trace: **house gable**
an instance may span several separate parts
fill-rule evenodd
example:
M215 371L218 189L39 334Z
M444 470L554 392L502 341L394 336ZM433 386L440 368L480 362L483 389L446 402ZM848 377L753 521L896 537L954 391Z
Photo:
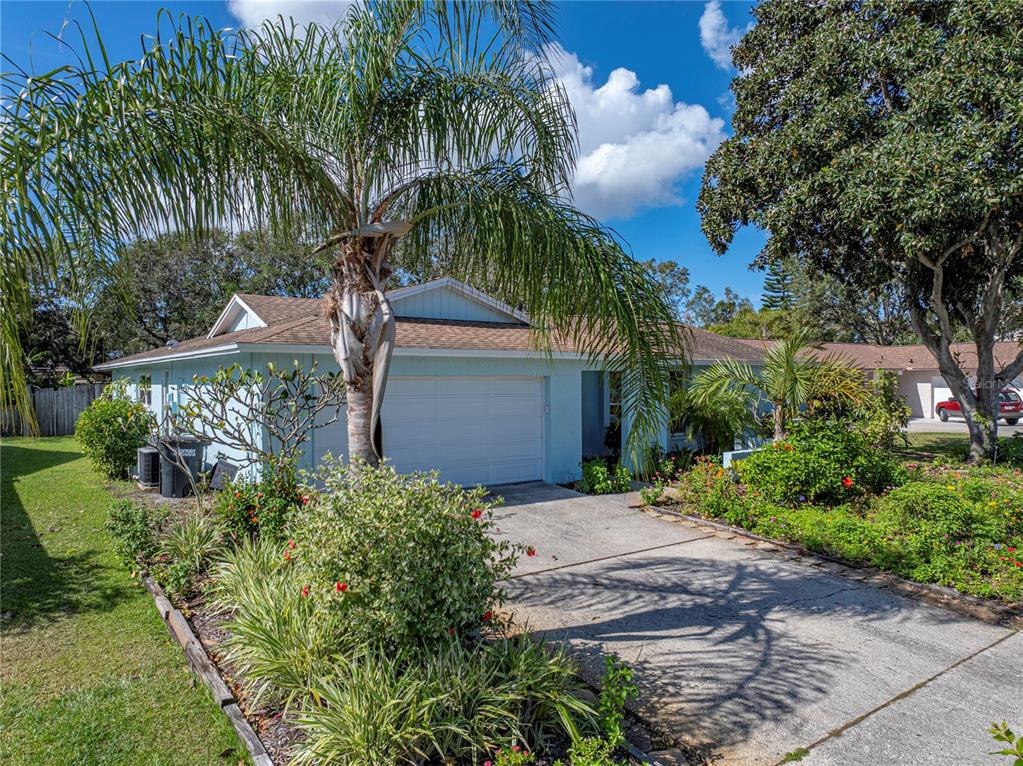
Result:
M515 309L459 281L446 277L421 284L388 292L388 298L395 316L410 318L529 324L527 313Z
M239 295L234 294L214 324L207 336L209 338L228 333L267 326L267 324Z

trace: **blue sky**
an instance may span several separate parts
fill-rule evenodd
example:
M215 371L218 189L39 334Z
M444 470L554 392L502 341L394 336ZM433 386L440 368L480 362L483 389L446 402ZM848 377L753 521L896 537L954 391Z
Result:
M750 21L750 2L704 2L564 2L558 6L559 50L555 51L558 71L576 110L580 128L581 155L574 188L577 204L615 228L629 242L637 258L674 259L690 269L691 284L706 284L719 295L727 285L756 300L762 288L762 274L746 269L764 242L761 232L741 231L728 255L713 255L701 232L695 206L704 159L731 130L728 86L734 73L728 60L728 48ZM84 4L62 0L4 0L0 6L0 46L4 54L26 68L42 71L66 60L67 54L42 32L58 33L66 19L88 21ZM164 2L173 12L207 16L216 26L250 25L281 12L302 21L331 19L343 8L344 2L307 2L303 0L229 0L225 2ZM137 56L140 36L154 32L158 2L96 0L92 6L112 60Z

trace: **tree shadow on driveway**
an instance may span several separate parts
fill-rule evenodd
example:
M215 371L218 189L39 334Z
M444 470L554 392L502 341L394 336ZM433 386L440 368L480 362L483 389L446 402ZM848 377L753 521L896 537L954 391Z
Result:
M901 688L902 678L885 678L886 659L872 664L871 655L882 642L910 643L906 632L926 632L928 620L935 628L947 620L944 612L929 609L925 614L905 600L857 582L824 573L717 540L691 544L519 577L508 582L508 604L517 619L546 638L566 642L581 663L583 675L594 684L601 677L603 652L614 652L633 667L640 690L637 712L667 734L679 737L690 746L704 752L735 747L764 751L763 763L773 763L786 752L788 740L805 743L854 716L865 698ZM780 743L778 752L757 739L764 736ZM770 733L779 727L786 730L784 738Z

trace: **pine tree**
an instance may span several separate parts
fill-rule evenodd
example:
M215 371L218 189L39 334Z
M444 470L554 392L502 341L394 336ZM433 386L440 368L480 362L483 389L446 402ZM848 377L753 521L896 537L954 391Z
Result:
M775 310L788 310L794 305L793 286L793 276L788 264L783 261L774 261L768 268L764 283L764 290L762 298L762 309Z

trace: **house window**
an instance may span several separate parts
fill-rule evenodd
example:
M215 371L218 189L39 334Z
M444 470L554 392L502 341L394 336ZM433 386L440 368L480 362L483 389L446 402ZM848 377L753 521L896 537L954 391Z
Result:
M143 375L138 378L137 396L139 401L149 407L152 401L152 380L151 375Z
M610 372L608 376L609 407L610 423L616 423L621 421L622 411L622 378L620 372Z

